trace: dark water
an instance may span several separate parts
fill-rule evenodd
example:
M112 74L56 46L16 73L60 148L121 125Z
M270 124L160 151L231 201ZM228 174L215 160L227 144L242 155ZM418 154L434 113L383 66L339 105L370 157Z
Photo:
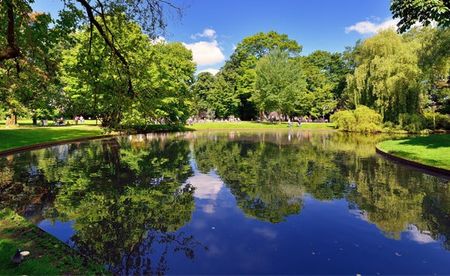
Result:
M175 135L134 136L58 146L0 158L0 208L11 208L28 218L44 230L83 253L105 263L112 272L120 274L142 273L197 274L207 273L248 274L274 273L367 274L450 274L450 182L386 160L374 153L374 144L384 137L351 135L334 132L270 132L246 133L232 132L228 133L187 133Z

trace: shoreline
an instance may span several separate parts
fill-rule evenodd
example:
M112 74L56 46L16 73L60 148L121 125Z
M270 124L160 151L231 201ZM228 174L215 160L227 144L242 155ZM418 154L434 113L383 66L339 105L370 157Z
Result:
M442 168L424 164L417 161L415 161L398 156L387 152L383 150L377 145L375 146L376 152L376 153L382 156L387 159L398 163L404 165L414 168L429 174L450 179L450 170Z
M121 134L109 134L107 135L102 135L94 136L82 137L78 138L55 141L40 143L29 145L17 147L1 151L0 152L0 157L4 157L10 155L32 150L40 149L52 146L72 143L81 142L98 139L102 139L115 137Z

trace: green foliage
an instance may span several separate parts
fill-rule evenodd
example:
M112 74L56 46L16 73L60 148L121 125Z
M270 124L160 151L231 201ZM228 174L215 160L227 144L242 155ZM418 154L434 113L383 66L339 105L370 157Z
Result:
M210 94L214 88L215 76L208 72L203 72L198 74L194 83L191 88L192 97L192 101L191 106L192 104L193 114L194 114L200 117L205 117L211 107L213 103L209 102L211 98Z
M425 118L420 114L410 114L404 113L399 115L399 124L401 128L409 132L418 132L424 129L426 125Z
M331 121L334 122L337 128L346 131L350 131L367 133L380 132L382 129L382 120L380 115L375 111L365 106L358 106L355 110L351 111L351 110L338 111L331 116Z
M22 15L16 17L15 26L15 39L17 44L20 45L21 53L20 57L3 61L0 67L0 100L3 106L7 110L6 115L27 115L31 113L34 117L37 110L48 113L61 109L63 105L63 97L61 93L60 86L59 77L57 73L60 54L60 48L58 47L62 42L49 14L33 12L31 7L29 1L14 1L17 13ZM6 38L7 17L2 15L6 14L4 2L0 4L0 43L0 49L4 49L7 43Z
M208 102L211 103L211 110L216 118L227 118L228 116L235 115L237 111L239 104L239 100L238 95L234 92L232 84L226 81L224 76L222 74L218 74L215 78L215 81L209 94L207 98Z
M234 52L216 77L216 86L221 87L214 92L214 85L203 76L198 78L199 84L192 87L193 91L198 94L205 93L198 91L199 87L204 87L208 83L210 94L217 91L219 96L212 97L212 101L196 99L204 111L209 110L214 112L216 117L223 117L223 114L238 116L244 120L248 120L263 116L264 112L276 111L285 115L308 115L315 118L325 118L337 107L345 86L345 75L350 71L341 54L317 51L306 57L298 56L302 47L296 42L290 39L285 35L274 32L260 33L243 39ZM272 58L277 52L283 53L282 57ZM222 95L226 104L218 104Z
M255 91L251 98L261 113L274 111L278 111L283 114L290 115L303 110L300 110L303 106L308 104L307 96L306 83L304 79L293 61L289 60L288 53L280 50L273 50L268 56L261 58L258 62L256 69Z
M238 102L238 108L232 111L233 115L238 116L246 121L258 117L257 110L254 104L250 99L253 95L255 91L256 73L255 69L258 60L267 55L272 51L276 49L287 52L290 57L296 56L301 52L302 46L298 44L295 40L291 40L286 34L280 34L273 31L265 33L260 33L244 38L237 46L230 58L222 68L220 73L231 89L230 93L234 94Z
M326 51L318 50L312 53L304 58L305 67L309 68L313 67L317 68L320 74L323 75L321 83L327 83L323 86L330 86L329 88L334 96L335 99L341 99L342 97L343 91L346 86L346 74L350 73L350 69L344 61L343 55L339 53L331 53ZM309 72L305 70L305 75L310 76ZM313 75L318 73L314 73Z
M343 111L339 111L333 114L330 118L337 128L343 130L348 131L352 131L356 125L356 119L352 110L343 110Z
M450 27L450 2L447 0L391 0L391 8L394 18L399 18L400 20L398 24L400 32L404 32L411 28L414 24L419 23L426 25L430 25L433 21L442 27Z
M426 128L429 129L439 129L450 130L450 115L448 114L443 114L436 112L431 112L433 111L429 112L425 112L424 115L426 122Z
M86 27L74 35L75 45L63 52L63 79L65 86L65 91L72 101L72 114L89 113L101 118L104 126L115 128L132 127L143 127L153 124L165 124L174 125L183 123L189 116L189 107L187 101L189 97L189 87L192 82L195 66L192 61L192 53L179 43L152 43L142 31L137 24L129 22L123 19L121 14L115 17L108 17L114 27L112 31L116 40L120 44L128 59L131 80L133 84L133 94L128 89L128 79L121 74L121 70L125 70L123 66L105 45L102 37L95 31L92 36ZM119 28L118 24L126 25Z
M362 104L374 109L381 114L383 121L389 121L398 122L400 113L417 114L421 111L423 90L420 81L421 75L421 71L418 65L418 59L417 52L420 46L415 41L411 42L392 31L383 31L364 41L357 47L355 55L356 67L354 74L347 77L348 90L355 106Z
M201 130L254 130L261 131L277 129L280 130L290 130L288 122L276 123L263 122L251 121L242 121L240 122L207 122L197 123L192 126L189 126L188 129ZM310 129L329 130L334 128L334 125L330 123L302 123L298 128L305 129Z

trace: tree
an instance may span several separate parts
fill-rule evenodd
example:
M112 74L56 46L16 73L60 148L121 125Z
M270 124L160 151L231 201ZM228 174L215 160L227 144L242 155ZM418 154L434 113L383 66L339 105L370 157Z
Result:
M202 117L206 117L209 111L211 111L212 103L209 102L209 96L211 92L214 87L215 77L211 73L207 72L203 72L198 74L194 83L191 88L192 98L192 103L193 113L197 116Z
M253 93L256 76L255 69L257 61L261 58L269 54L272 50L277 49L287 52L289 56L296 56L301 52L302 46L298 44L295 40L291 40L286 34L280 34L274 31L265 33L261 32L243 39L237 46L230 58L225 64L221 70L221 72L226 80L232 88L234 92L239 98L239 106L238 113L241 118L247 120L254 119L257 115L257 111L252 101L249 100Z
M339 99L342 92L337 90L343 89L337 86L343 85L341 83L344 76L334 71L333 67L338 65L333 63L332 55L326 52L314 52L314 53L305 57L301 57L298 62L298 65L304 73L306 80L307 88L309 92L309 96L305 103L303 110L304 110L302 115L310 115L315 118L322 117L322 119L336 108L337 104L337 99Z
M60 109L61 105L61 92L59 78L57 73L60 56L60 50L58 47L61 43L58 30L51 26L53 22L51 18L48 14L40 13L34 13L29 6L24 4L19 1L12 3L8 3L8 1L3 1L0 5L0 14L6 6L14 5L21 9L27 16L15 17L13 43L23 45L20 49L21 55L13 58L5 58L16 50L7 50L2 54L4 58L0 63L0 99L4 104L7 111L7 116L11 118L8 122L15 124L17 115L32 115L35 124L39 114L50 113ZM9 34L7 30L1 30L0 35L0 47L12 48L8 46ZM1 17L0 22L4 23L1 28L7 25L5 21L7 17Z
M294 61L289 59L289 53L276 48L267 56L260 59L257 64L256 69L255 91L251 98L258 108L260 112L260 118L263 119L264 112L278 111L285 115L292 115L301 111L300 109L305 100L307 101L307 96L306 83L304 77Z
M450 27L450 1L446 0L392 0L390 8L394 18L400 18L398 25L400 32L405 32L418 22L426 26L431 24L434 20L441 27Z
M421 71L418 65L418 51L420 47L416 41L408 41L403 37L389 30L380 33L362 42L357 48L355 55L356 68L354 74L349 76L347 80L348 90L355 106L362 104L374 109L382 115L384 121L398 122L400 114L404 113L411 114L416 114L420 112L422 107L422 95L423 91L421 81Z
M208 96L207 95L207 100L210 104L212 112L214 112L214 116L218 118L226 118L233 115L237 114L237 110L239 106L239 99L233 90L231 85L225 79L224 75L219 72L216 76L211 90Z
M128 93L133 94L133 86L130 74L129 62L121 49L121 45L115 40L115 35L111 30L111 22L107 19L108 15L121 13L125 15L124 19L136 22L152 37L156 36L158 30L163 29L166 25L164 18L164 9L167 7L175 9L178 13L182 10L169 1L161 0L132 0L128 1L116 0L98 0L94 2L86 0L66 0L64 9L61 13L61 18L62 30L72 30L76 29L78 24L88 23L87 25L91 34L95 28L105 44L123 66L126 80ZM17 41L17 34L20 33L17 29L22 23L27 21L28 13L31 9L30 4L33 0L4 0L0 6L0 12L5 15L2 26L6 26L6 43L1 42L0 55L0 62L25 56L22 48L26 45Z
M346 85L346 75L351 72L351 68L344 62L343 54L337 53L331 53L326 51L318 50L303 58L304 59L305 66L312 65L319 69L320 73L324 75L324 79L331 87L331 91L335 99L341 99ZM308 71L304 74L308 75ZM341 101L341 105L343 104Z
M427 91L428 101L427 105L432 109L434 109L440 112L450 114L450 48L447 46L450 45L450 28L445 29L431 28L422 28L418 29L413 29L406 35L408 39L416 40L422 45L419 54L419 65L423 73L424 84Z
M87 109L79 111L90 112L101 118L103 126L116 128L120 127L145 128L152 124L178 124L183 122L188 118L189 114L187 99L189 95L189 87L192 83L195 66L192 60L192 53L179 43L152 43L148 36L143 33L138 25L127 21L123 21L123 14L108 18L113 26L123 24L122 28L116 28L109 30L114 34L116 41L122 45L121 51L126 54L129 61L130 76L133 80L134 91L132 96L128 92L127 80L122 77L123 64L116 60L109 47L105 46L102 37L95 31L92 35L87 27L73 35L75 42L74 46L64 51L63 66L63 77L66 92L71 98L75 105Z
M85 30L88 38L83 40L86 48L85 55L91 55L94 36L98 36L97 43L103 44L110 54L109 59L118 69L115 76L125 89L110 89L119 101L125 97L132 98L137 97L134 85L139 85L135 79L134 64L119 34L126 31L125 27L132 21L139 26L146 34L148 38L154 39L163 31L166 25L165 18L166 12L172 10L181 13L181 9L169 1L157 0L133 0L129 1L115 0L98 0L94 1L80 0L70 0L64 1L64 9L60 11L58 20L54 20L47 14L33 12L31 6L32 0L5 0L0 3L0 81L1 87L0 98L4 103L2 108L7 108L8 122L14 123L17 115L31 115L35 124L39 118L51 117L58 114L71 116L81 108L90 115L97 113L89 99L84 102L79 101L77 106L70 105L62 90L61 81L58 74L61 53L61 49L73 47L73 34L81 29ZM157 111L172 121L185 118L185 112L168 114L167 109ZM171 100L166 99L167 106L183 106L173 96ZM116 109L112 114L119 113ZM135 43L128 40L128 44ZM115 16L115 20L110 19Z

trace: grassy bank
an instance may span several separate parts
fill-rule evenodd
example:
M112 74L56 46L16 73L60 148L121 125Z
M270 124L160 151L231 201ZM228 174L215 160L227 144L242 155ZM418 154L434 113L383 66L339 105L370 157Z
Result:
M423 136L419 136L397 140L391 140L383 141L376 146L381 150L396 156L427 165L450 170L450 134L434 134L436 135Z
M48 142L53 142L72 139L102 135L103 131L98 126L84 125L80 125L76 126L46 127L22 127L9 129L5 128L0 129L0 151L1 151L18 147Z
M196 130L241 130L261 129L259 130L268 129L288 129L289 127L287 122L279 123L268 123L250 122L246 121L244 122L215 122L197 123L192 126L187 126L188 128ZM298 127L296 123L293 123L292 129L333 129L334 125L331 123L302 123L301 127Z
M17 122L20 127L35 127L31 119L19 119L18 122ZM85 120L85 122L81 125L89 125L93 126L96 125L96 121L94 120ZM74 120L65 120L66 124L72 125L76 125ZM5 126L5 120L0 120L0 128L4 128ZM48 121L49 126L54 126L54 122L52 121ZM101 121L97 121L97 125L99 125Z
M20 216L9 210L0 210L0 275L53 275L70 274L81 275L99 273L104 273L103 267L88 262L74 251L53 237L40 230ZM32 127L30 122L19 121L20 127L14 128L0 128L0 151L19 147L48 142L55 142L65 140L96 136L102 135L103 131L99 127L92 125L78 125L55 127ZM31 255L23 263L18 266L12 265L10 260L17 248L24 250L30 251Z
M70 275L103 274L106 272L102 266L86 260L71 249L53 237L40 230L35 226L13 212L9 210L2 210L0 213L0 275ZM11 263L11 258L18 249L30 251L30 255L19 265L15 265Z

